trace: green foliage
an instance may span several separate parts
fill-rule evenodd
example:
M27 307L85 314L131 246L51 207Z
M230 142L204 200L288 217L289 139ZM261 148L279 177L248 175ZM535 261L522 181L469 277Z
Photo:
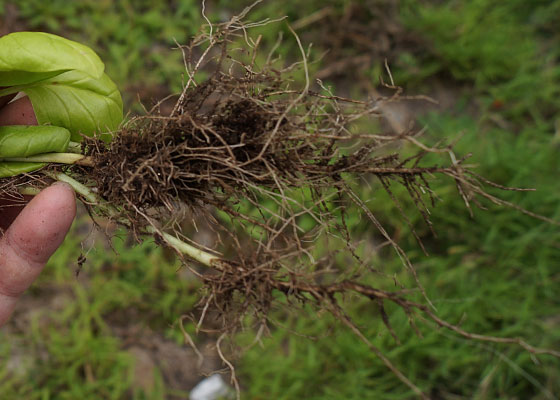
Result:
M397 82L407 85L419 79L437 75L450 75L457 81L473 85L480 97L484 109L492 111L498 110L505 118L514 120L517 125L532 122L550 127L551 118L560 104L560 67L557 62L560 39L558 27L558 2L544 0L530 1L516 0L496 3L490 0L427 2L412 0L402 0L402 22L406 27L427 41L423 51L417 54L402 53L394 72Z
M55 35L38 32L17 32L0 38L0 85L9 87L0 92L0 96L18 92L25 92L31 100L38 123L64 127L71 132L73 140L80 141L81 134L91 135L95 132L115 130L122 120L123 106L120 94L116 86L104 72L104 65L96 54L86 46Z
M65 128L54 126L0 126L0 157L4 158L25 157L48 152L62 152L67 149L70 139L70 132Z
M63 152L67 149L70 139L70 132L65 128L53 126L2 126L0 129L0 158L11 158L32 156L38 154L52 152ZM6 177L32 171L44 165L41 163L17 162L0 162L0 177Z
M185 44L192 35L199 29L202 19L198 0L169 1L165 0L115 1L88 0L69 3L64 0L57 0L46 2L39 0L29 0L24 2L17 2L17 8L22 19L30 29L43 30L60 34L86 44L96 50L107 66L107 73L119 84L119 88L125 92L125 103L129 105L137 100L137 91L142 92L142 96L146 101L159 100L161 96L168 94L167 86L175 93L181 89L181 76L184 72L181 51L171 51L178 43Z
M123 106L121 96L116 86L105 73L98 79L91 78L78 71L70 71L43 81L31 87L21 88L30 98L39 124L48 124L65 127L72 133L72 140L77 142L81 141L81 134L89 135L116 130L122 121L123 117Z
M534 57L536 44L528 26L520 23L519 15L515 12L516 2L503 2L498 5L494 2L487 0L476 0L467 2L444 2L440 4L426 4L415 1L405 1L403 9L403 22L411 29L425 35L431 44L432 54L438 54L439 70L449 72L457 79L474 81L478 85L484 85L513 77L525 62ZM516 51L511 51L514 46Z
M87 46L55 35L39 32L16 32L0 38L0 86L7 86L0 90L0 96L22 92L26 93L32 104L38 124L51 126L25 127L4 127L0 133L1 144L4 148L3 157L20 158L43 153L66 151L70 137L79 143L82 134L91 135L97 133L115 130L123 119L123 106L120 94L116 86L104 72L104 65L97 55ZM42 167L42 163L25 162L20 161L1 161L0 166L0 176L4 177L32 171Z
M32 83L72 70L80 71L93 78L100 78L104 69L104 65L97 55L88 47L76 42L51 34L40 32L19 32L0 37L0 86L24 85Z

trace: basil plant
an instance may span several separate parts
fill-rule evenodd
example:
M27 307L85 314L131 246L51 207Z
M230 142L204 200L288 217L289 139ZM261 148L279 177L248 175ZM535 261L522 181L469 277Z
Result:
M82 135L107 134L102 136L110 138L109 132L116 131L123 118L123 106L121 96L115 84L104 72L104 64L95 52L85 45L51 34L39 32L17 32L0 37L0 96L23 92L28 96L32 104L39 126L0 126L0 177L12 176L32 171L42 167L45 163L25 161L25 158L47 153L63 153L67 151L70 142L81 142Z

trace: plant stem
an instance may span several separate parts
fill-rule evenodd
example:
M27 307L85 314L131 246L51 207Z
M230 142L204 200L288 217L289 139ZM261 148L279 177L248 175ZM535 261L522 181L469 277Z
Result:
M76 192L84 197L88 202L96 204L100 204L100 201L98 197L91 189L84 185L67 175L61 172L43 171L44 174L56 180L69 184Z
M195 247L181 240L170 234L161 231L150 225L145 228L148 233L160 235L167 243L170 246L180 253L185 255L195 260L208 267L215 267L222 259ZM74 190L85 198L89 202L104 208L112 216L117 216L118 212L114 207L106 203L95 193L88 187L69 176L61 172L43 171L44 174L56 180L64 182L72 186Z
M1 161L33 162L59 163L60 164L75 164L84 166L88 166L92 167L93 163L91 158L80 154L70 153L47 153L27 157L5 158L0 160Z
M30 186L26 186L24 187L20 187L19 186L18 191L21 195L34 196L39 194L40 190L34 187Z
M172 247L182 254L184 254L206 266L211 267L221 260L220 258L213 255L197 248L165 232L158 232L153 226L148 226L146 229L149 233L161 235L166 242Z
M74 153L81 154L81 144L77 142L74 142L70 141L66 151L69 153Z

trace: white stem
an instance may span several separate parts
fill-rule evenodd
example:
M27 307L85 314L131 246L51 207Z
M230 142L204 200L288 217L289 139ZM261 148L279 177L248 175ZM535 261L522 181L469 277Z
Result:
M179 239L174 236L164 232L158 232L153 226L149 226L145 229L152 234L156 233L162 236L167 243L181 253L186 255L202 264L210 267L216 264L216 262L220 260L219 258L211 254L197 248Z
M152 226L147 226L146 230L150 233L161 235L168 244L179 252L209 267L215 266L220 260L220 258L197 248L167 233L158 230ZM42 171L47 175L54 179L67 183L74 188L75 191L83 196L88 202L93 203L106 208L110 215L116 216L117 210L109 204L102 204L104 203L91 189L65 174L61 172Z
M88 202L96 204L100 204L101 203L97 195L93 192L86 186L77 181L69 176L61 172L43 171L44 174L56 180L64 182L70 185L75 191L83 196Z

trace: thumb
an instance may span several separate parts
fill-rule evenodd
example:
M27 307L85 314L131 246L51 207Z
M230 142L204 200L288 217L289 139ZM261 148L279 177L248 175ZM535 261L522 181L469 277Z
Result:
M50 257L62 242L73 221L76 211L76 202L72 188L64 183L56 183L50 187L44 190L34 198L30 202L21 212L0 240L0 326L8 319L14 308L17 299L31 284L37 277Z

